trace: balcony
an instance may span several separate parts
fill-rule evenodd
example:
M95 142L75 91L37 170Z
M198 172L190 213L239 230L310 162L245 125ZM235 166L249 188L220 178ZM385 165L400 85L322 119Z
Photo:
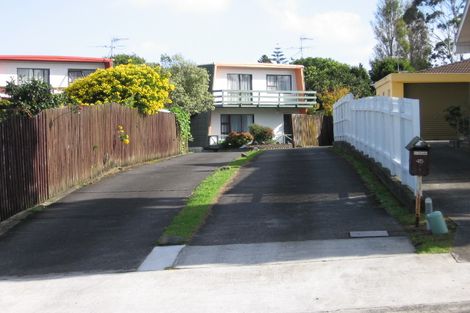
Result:
M217 107L266 107L287 108L291 107L298 108L309 108L316 104L316 91L280 91L258 90L213 90L214 100L214 105Z

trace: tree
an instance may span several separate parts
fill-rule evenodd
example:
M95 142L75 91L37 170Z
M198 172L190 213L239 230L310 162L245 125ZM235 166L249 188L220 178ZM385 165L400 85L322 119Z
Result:
M264 54L258 59L258 63L272 63L271 59L265 54Z
M422 12L412 3L407 8L402 19L405 21L407 29L407 35L409 46L407 57L412 67L417 70L421 70L429 68L431 65L429 60L431 55L432 49L429 36L429 30Z
M175 86L175 90L171 93L172 105L181 107L182 108L192 115L198 113L213 110L213 97L209 90L209 76L206 70L184 59L179 55L170 56L166 55L161 55L161 64L164 69L170 73L170 80Z
M135 54L118 54L114 56L113 57L113 65L116 66L130 64L145 64L146 62L145 58L140 57Z
M50 108L58 107L66 104L67 100L63 94L53 94L51 87L48 83L38 80L30 80L32 81L25 82L18 85L13 81L7 82L5 90L6 94L10 96L8 100L8 105L9 109L14 109L17 113L31 117L39 113L43 110Z
M403 6L401 0L380 0L375 16L375 22L372 24L377 43L375 47L375 52L376 58L381 59L388 57L405 57L408 52L409 46L407 39L407 32L405 23L403 19Z
M278 64L283 64L287 63L287 59L285 58L284 54L279 46L276 46L271 56L271 61L272 61Z
M322 93L335 90L346 86L356 97L363 97L372 95L371 82L368 73L362 65L356 66L351 66L347 64L341 63L331 59L325 58L313 58L309 57L296 60L292 63L304 65L305 69L304 70L306 89L317 91L320 100Z
M329 59L321 58L313 58L309 57L294 61L293 64L301 64L305 67L304 72L306 89L317 91L317 100L320 110L324 110L327 115L332 114L332 105L341 97L350 92L357 97L364 97L372 95L372 89L370 85L371 82L368 73L362 65L356 66L352 66Z
M148 115L155 114L167 104L171 103L170 92L175 88L170 82L169 75L158 67L152 67L145 65L127 64L129 65L121 65L107 69L99 69L95 72L87 76L72 83L66 90L66 94L72 99L78 103L84 105L95 105L114 102L131 107L137 108L142 113Z
M424 19L430 30L430 36L432 40L433 50L431 57L435 64L443 64L452 63L463 59L463 55L459 55L455 54L455 43L466 2L465 0L414 0L412 5L420 10L424 17Z
M415 68L413 68L408 60L403 58L398 58L400 59L388 57L380 60L376 59L376 60L371 61L371 69L369 73L372 81L376 82L391 73L396 73L402 71L406 71L413 72Z

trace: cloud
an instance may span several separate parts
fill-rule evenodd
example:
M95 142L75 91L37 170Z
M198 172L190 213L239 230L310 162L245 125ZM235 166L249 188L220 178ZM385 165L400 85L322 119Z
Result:
M128 3L135 6L143 8L156 7L166 7L178 11L189 12L208 13L212 13L221 11L225 11L230 5L232 0L127 0Z
M314 56L327 56L340 59L344 62L357 63L368 63L368 59L374 46L374 37L368 21L364 20L358 13L346 11L325 11L307 15L301 11L298 0L287 0L283 1L273 0L258 0L271 17L279 21L281 27L286 31L313 38L313 42L307 45L313 45Z

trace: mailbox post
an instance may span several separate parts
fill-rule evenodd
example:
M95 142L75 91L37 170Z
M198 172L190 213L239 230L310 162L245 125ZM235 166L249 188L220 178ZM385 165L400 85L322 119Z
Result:
M417 136L410 141L406 147L407 150L409 150L409 173L413 176L417 176L417 181L415 211L416 218L415 221L415 226L418 227L419 223L421 208L422 186L422 177L429 175L430 151L430 145L421 138Z

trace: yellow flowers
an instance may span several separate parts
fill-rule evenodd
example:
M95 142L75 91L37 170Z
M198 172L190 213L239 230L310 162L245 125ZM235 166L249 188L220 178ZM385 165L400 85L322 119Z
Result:
M167 104L171 103L170 97L170 92L174 90L175 86L170 83L169 76L158 67L153 67L145 65L128 64L118 66L113 68L97 70L97 71L84 78L77 80L68 87L66 91L70 98L83 105L94 105L113 102L136 108L142 113L148 115L155 114Z
M122 143L126 144L126 145L130 143L129 135L127 134L122 125L118 125L117 127L118 133L119 138Z

